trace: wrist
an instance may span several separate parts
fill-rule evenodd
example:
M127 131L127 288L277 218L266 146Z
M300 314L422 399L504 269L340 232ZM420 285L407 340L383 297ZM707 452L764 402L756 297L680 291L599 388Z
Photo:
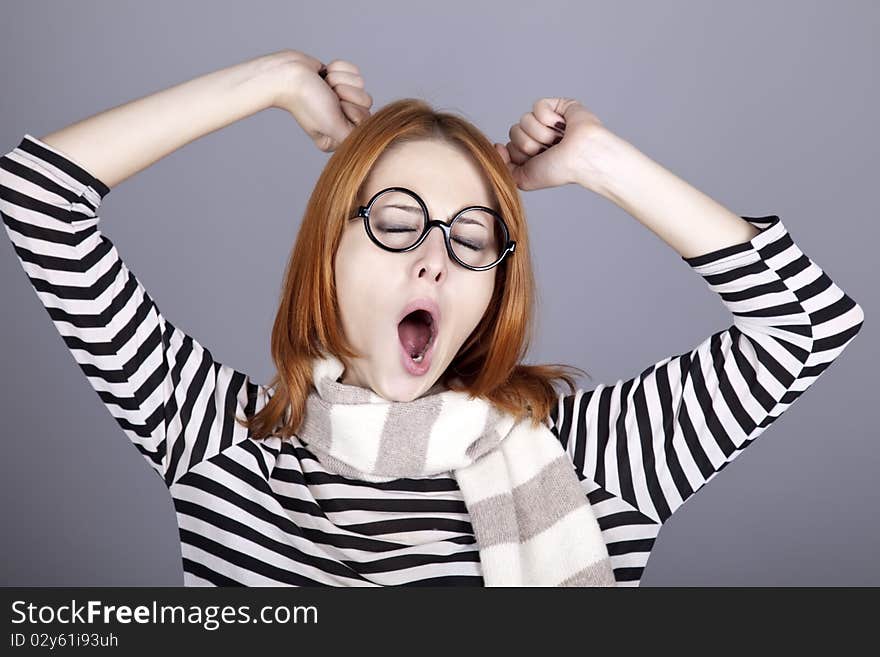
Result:
M613 195L616 183L627 168L627 161L631 161L639 152L633 145L603 126L594 126L584 141L581 158L577 168L576 183L609 199Z
M243 64L241 87L252 101L257 110L267 109L279 106L279 100L282 93L290 88L290 72L289 59L285 58L285 52L281 51L249 60Z
M267 107L279 108L289 111L297 101L296 94L301 85L300 81L303 74L307 72L302 63L302 54L297 51L286 49L259 58L254 62L253 73L255 86L261 89L260 93Z

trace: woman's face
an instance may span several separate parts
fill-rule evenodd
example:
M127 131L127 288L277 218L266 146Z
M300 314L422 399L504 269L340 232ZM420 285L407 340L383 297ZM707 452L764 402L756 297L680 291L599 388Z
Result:
M334 263L335 281L344 331L352 346L366 356L346 364L341 382L372 389L379 396L391 401L409 401L419 397L436 383L484 315L492 295L497 267L484 271L467 270L452 259L447 252L441 230L434 227L416 250L398 253L385 251L371 241L364 228L362 217L346 222ZM370 172L360 204L365 204L377 191L394 186L405 187L419 195L429 210L429 218L448 222L465 206L479 205L497 209L491 187L479 167L468 154L449 144L433 141L399 143L383 153ZM404 327L400 333L398 323L408 304L419 299L435 301L440 314L429 359L421 362L424 373L415 372L419 364L406 366L407 355L401 342L413 337Z

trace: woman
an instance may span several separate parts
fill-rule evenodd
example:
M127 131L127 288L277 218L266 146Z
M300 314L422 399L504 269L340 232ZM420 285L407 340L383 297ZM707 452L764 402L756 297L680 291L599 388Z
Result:
M411 99L391 103L374 115L357 66L337 60L327 66L303 52L284 50L217 71L117 107L38 139L29 134L0 161L0 210L15 251L63 339L111 414L169 489L177 512L186 585L482 585L637 586L660 528L674 512L780 416L841 353L863 324L862 309L796 246L777 215L741 219L663 168L610 131L578 101L542 98L510 130L510 143L493 145L468 122ZM271 106L290 112L329 160L308 203L287 270L270 346L278 373L266 387L212 358L210 351L165 318L99 228L98 206L113 186L200 136ZM687 353L663 358L633 378L577 390L565 368L522 364L532 325L533 288L527 228L517 189L532 190L576 183L618 204L680 254L733 314L733 325L708 337Z

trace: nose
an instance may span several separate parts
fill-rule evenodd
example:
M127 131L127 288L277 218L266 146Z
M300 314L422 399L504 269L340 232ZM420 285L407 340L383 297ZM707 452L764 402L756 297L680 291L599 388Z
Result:
M443 232L438 226L433 226L429 231L423 242L416 251L418 255L416 264L419 277L425 275L435 280L439 280L445 273L449 264L449 256L447 252Z

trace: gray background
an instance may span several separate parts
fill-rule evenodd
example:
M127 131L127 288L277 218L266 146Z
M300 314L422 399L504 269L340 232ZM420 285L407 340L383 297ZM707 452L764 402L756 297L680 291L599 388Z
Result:
M439 3L75 2L4 2L0 24L0 142L8 153L27 131L38 137L94 113L251 57L290 46L326 61L345 58L360 66L376 109L396 98L413 95L468 117L494 141L507 141L508 129L542 96L569 96L584 102L609 127L658 162L742 216L780 215L798 245L864 308L867 319L860 335L804 396L728 469L681 507L662 530L641 585L880 585L877 474L880 456L876 426L877 318L877 54L877 2L446 2ZM31 287L4 232L0 247L0 366L3 372L2 553L0 583L7 585L182 585L176 521L170 497L85 380ZM170 320L211 349L215 358L265 383L273 373L268 345L283 269L309 194L326 160L288 113L271 109L196 141L115 188L102 205L102 228ZM727 309L675 252L614 204L576 185L525 193L540 295L538 327L529 362L571 362L594 375L583 387L633 376L665 356L681 353L732 322Z

